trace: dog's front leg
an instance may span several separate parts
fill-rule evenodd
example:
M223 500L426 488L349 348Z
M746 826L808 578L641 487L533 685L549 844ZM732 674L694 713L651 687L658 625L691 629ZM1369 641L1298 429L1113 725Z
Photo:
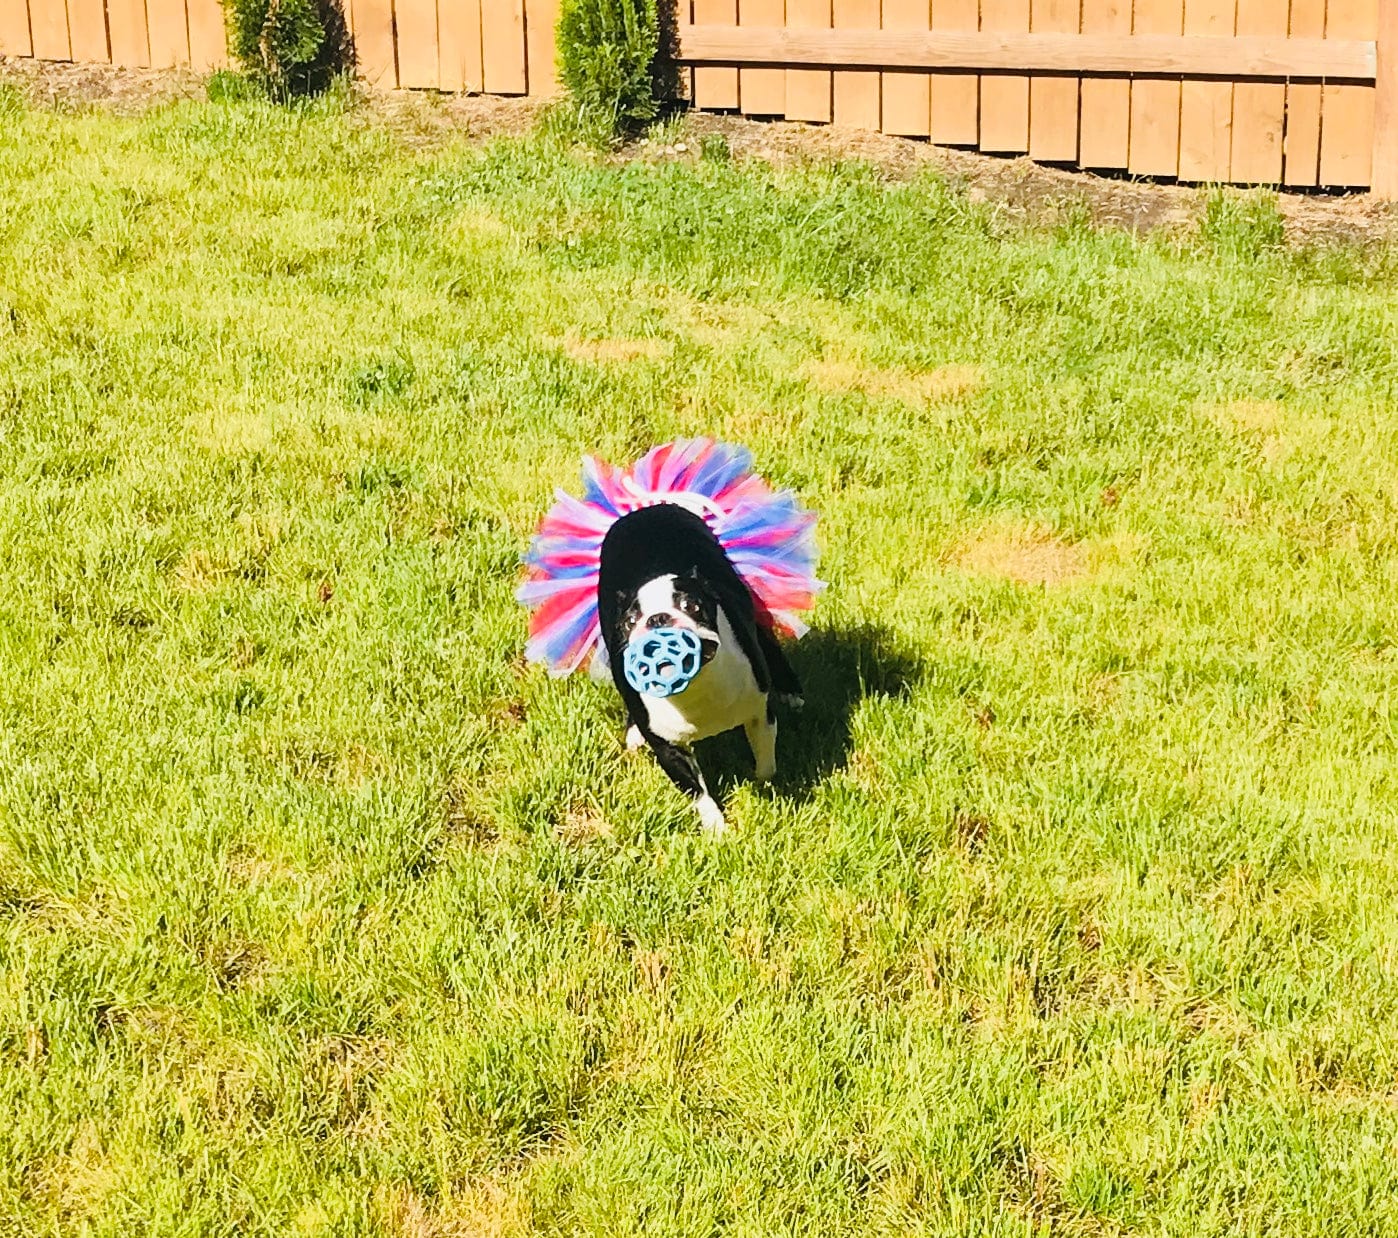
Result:
M704 828L713 835L721 834L727 828L724 814L709 792L697 760L689 750L643 730L644 738L654 752L660 766L678 788L692 799Z

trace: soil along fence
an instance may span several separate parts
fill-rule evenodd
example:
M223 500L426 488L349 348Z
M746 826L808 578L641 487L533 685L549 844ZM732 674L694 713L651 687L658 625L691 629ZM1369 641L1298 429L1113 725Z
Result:
M553 39L559 0L344 0L343 9L354 43L358 74L375 85L494 93L549 95L557 90ZM0 0L0 54L62 61L105 62L123 66L165 68L186 65L203 71L227 64L224 18L220 0Z
M858 126L955 145L1096 169L1189 180L1333 187L1369 187L1386 197L1398 196L1398 0L692 0L692 19L677 31L678 58L693 68L694 101L697 107Z
M678 0L672 51L691 72L692 101L698 108L845 125L1087 168L1187 180L1361 189L1398 198L1398 0ZM559 0L344 0L360 75L376 85L548 96L557 90L554 37ZM0 54L154 67L222 65L227 57L220 0L0 0Z

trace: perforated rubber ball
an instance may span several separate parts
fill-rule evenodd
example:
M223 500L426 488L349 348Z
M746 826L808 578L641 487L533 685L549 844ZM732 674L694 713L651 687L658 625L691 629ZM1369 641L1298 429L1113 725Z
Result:
M684 691L698 674L702 664L702 648L698 634L687 628L663 627L648 630L632 638L624 652L624 673L629 684L641 694L659 698L669 697Z

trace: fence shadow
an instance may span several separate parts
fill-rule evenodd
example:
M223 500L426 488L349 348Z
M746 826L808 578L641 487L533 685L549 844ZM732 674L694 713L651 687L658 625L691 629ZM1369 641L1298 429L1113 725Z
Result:
M778 774L773 787L780 794L805 798L826 778L846 764L852 745L851 723L860 702L869 697L902 697L922 679L923 663L887 629L872 623L854 627L812 630L804 639L788 647L788 656L803 685L806 705L799 712L779 707ZM712 740L700 757L724 793L751 777L751 761L741 731Z

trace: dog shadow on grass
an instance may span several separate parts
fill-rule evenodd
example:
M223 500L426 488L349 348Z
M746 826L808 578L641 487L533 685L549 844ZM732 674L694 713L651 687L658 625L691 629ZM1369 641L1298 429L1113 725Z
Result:
M853 744L852 723L861 702L870 697L899 697L907 694L922 679L923 662L887 629L871 623L854 627L812 630L801 641L787 645L787 655L803 686L805 705L799 711L778 705L778 772L772 788L779 794L805 799L829 776L846 765ZM740 730L715 739L699 757L725 795L752 776L752 760Z

